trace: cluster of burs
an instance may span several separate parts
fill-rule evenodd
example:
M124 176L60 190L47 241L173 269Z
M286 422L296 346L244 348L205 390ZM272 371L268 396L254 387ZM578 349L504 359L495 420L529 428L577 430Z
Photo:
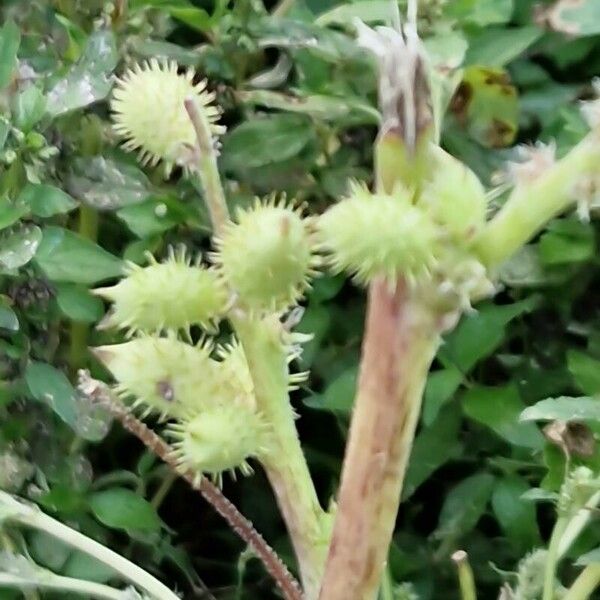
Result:
M482 185L470 170L433 143L419 152L428 169L414 182L397 183L389 193L371 193L364 184L351 183L349 195L318 216L276 194L236 214L213 238L214 253L193 261L185 250L172 251L163 263L152 259L147 267L130 264L126 275L118 284L95 291L114 304L101 325L126 330L129 342L97 348L95 353L115 377L119 394L170 421L166 430L172 438L182 468L219 477L223 471L249 471L247 460L269 452L270 424L261 412L243 348L234 338L226 346L215 343L210 336L219 332L219 322L227 317L235 328L245 321L280 320L301 301L318 271L346 272L362 285L382 277L390 286L403 285L441 318L453 318L471 304L471 299L487 294L492 287L472 249L486 221L486 196ZM191 77L178 75L174 68L150 65L132 70L115 92L113 107L118 132L131 140L128 148L178 164L193 135L181 105L185 94L196 94L199 110L213 110L205 116L214 128L217 115L203 86L194 86ZM139 85L149 78L155 88L166 76L183 87L161 85L152 105L162 96L161 111L154 116L152 135L146 133L146 124L137 120L149 111L128 108L144 96ZM299 354L293 336L282 327L281 344L288 349L290 361ZM203 329L200 343L191 343L190 327ZM161 115L176 113L182 117L161 125ZM291 377L291 384L298 383L298 375Z

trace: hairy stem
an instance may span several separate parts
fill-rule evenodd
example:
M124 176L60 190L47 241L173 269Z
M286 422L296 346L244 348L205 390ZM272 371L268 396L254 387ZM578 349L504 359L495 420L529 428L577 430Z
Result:
M574 582L564 596L562 600L587 600L598 586L600 585L600 563L592 563L594 564L587 565Z
M89 598L100 600L126 600L125 592L111 587L93 582L52 574L46 579L33 579L22 577L8 573L0 573L0 586L12 587L20 589L24 592L28 590L42 589L50 591L57 591L76 594Z
M556 522L550 540L546 562L544 576L544 583L542 600L553 600L554 596L556 577L556 573L557 565L560 559L559 550L561 540L569 523L569 519L564 516L560 516Z
M279 557L252 525L223 494L220 489L205 478L192 471L180 471L173 450L161 437L132 415L122 404L115 400L105 384L90 378L88 372L80 371L79 389L91 399L105 406L115 418L119 420L124 428L138 438L148 449L185 479L192 488L199 492L208 503L221 515L236 534L247 543L264 565L265 569L274 579L287 600L303 600L299 586Z
M229 216L227 205L219 174L214 143L208 120L199 109L194 99L190 98L185 100L185 107L195 131L198 144L198 169L204 190L205 199L209 212L214 231L217 236L222 232L223 226L227 223Z
M434 321L421 306L410 297L410 293L401 281L393 290L384 280L376 280L370 287L357 395L343 467L337 514L320 596L320 600L344 600L351 589L353 600L371 600L375 597L385 563L399 505L403 481L420 412L422 394L428 370L439 343L439 334Z
M482 261L489 266L497 265L509 257L536 234L548 221L567 209L577 198L577 185L584 177L593 173L600 161L600 145L595 134L590 134L583 140L566 156L531 182L518 185L500 211L487 225L482 232L476 249Z
M169 590L164 584L136 565L103 545L43 513L37 506L27 504L4 492L0 492L0 508L9 522L41 531L74 548L91 556L112 569L124 579L157 600L178 600L178 596Z
M476 588L473 573L469 562L467 553L463 550L459 550L452 555L452 559L456 565L458 576L462 600L477 600Z
M288 395L288 373L287 354L282 338L284 332L278 319L274 317L260 321L239 318L233 322L245 352L255 388L255 393L259 409L273 428L269 453L261 460L273 489L280 509L289 532L298 562L306 599L315 598L318 591L329 539L329 534L327 514L321 508L298 436L294 421L295 417Z

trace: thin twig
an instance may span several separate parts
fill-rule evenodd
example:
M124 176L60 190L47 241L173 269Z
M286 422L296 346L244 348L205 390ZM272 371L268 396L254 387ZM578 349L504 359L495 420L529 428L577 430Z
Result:
M237 535L248 544L262 562L266 570L274 579L287 600L302 600L302 593L299 585L277 554L254 527L223 494L221 490L207 479L190 470L182 470L178 465L171 446L164 441L161 437L133 415L119 402L115 400L108 386L99 381L92 379L87 371L81 370L79 374L79 388L87 397L108 409L114 418L118 419L124 428L135 436L152 452L181 476L192 488L200 493L204 498L226 521Z
M477 600L477 596L476 591L473 573L469 561L467 553L461 549L452 554L451 559L456 565L462 600Z

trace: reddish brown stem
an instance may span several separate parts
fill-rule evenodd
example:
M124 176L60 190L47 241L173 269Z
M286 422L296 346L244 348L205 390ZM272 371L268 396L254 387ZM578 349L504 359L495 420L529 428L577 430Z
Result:
M426 310L413 300L405 285L401 282L393 289L384 281L378 280L369 287L368 310L356 401L344 463L334 529L319 600L372 600L376 595L385 563L398 509L403 480L419 415L423 388L429 366L437 348L439 336L434 321Z
M221 490L207 479L190 470L181 470L178 466L171 447L161 437L133 415L120 403L113 398L109 389L101 382L91 379L87 371L79 371L79 388L90 399L101 404L107 408L113 417L120 421L123 427L139 439L146 447L187 481L190 486L201 494L204 498L225 520L235 533L248 544L262 562L266 570L274 579L287 600L302 600L302 593L298 583L288 570L275 551L271 548L249 520L244 517L238 510L224 495Z

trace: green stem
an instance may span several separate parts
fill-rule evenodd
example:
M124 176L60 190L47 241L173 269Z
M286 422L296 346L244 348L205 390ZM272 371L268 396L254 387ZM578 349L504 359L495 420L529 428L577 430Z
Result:
M100 600L126 600L127 596L125 591L112 588L108 586L88 581L52 574L45 580L35 580L6 573L0 573L0 586L12 587L21 589L24 593L28 590L37 589L41 589L61 591L67 593L73 593Z
M295 0L281 0L277 6L273 9L272 14L273 17L279 17L279 18L283 17L291 10L295 3Z
M299 565L306 599L312 599L317 594L329 539L329 533L327 515L320 505L294 423L295 417L288 395L288 367L286 350L282 340L284 333L279 320L275 317L260 321L241 318L231 320L243 346L253 380L258 407L271 426L272 435L269 451L261 460L274 491L289 532Z
M565 555L591 518L595 509L600 501L600 492L595 492L582 509L579 510L569 521L561 538L558 551L560 557Z
M185 100L185 108L192 123L196 134L198 145L198 162L197 166L204 191L206 204L209 211L215 235L219 236L228 220L229 216L227 205L218 169L214 142L209 123L203 112L199 110L195 100L190 98Z
M88 344L89 324L73 321L70 324L70 341L68 361L71 372L74 376L79 369L85 367L88 355ZM78 232L81 237L94 242L97 240L98 233L99 219L98 212L88 205L82 204L79 210Z
M0 492L0 516L20 525L42 531L48 534L70 546L87 554L119 573L121 577L157 600L179 600L178 596L171 591L157 579L136 565L92 539L70 528L45 514L37 507L27 504L4 492Z
M569 523L569 519L564 516L560 516L556 522L552 533L549 545L545 568L544 579L544 584L542 600L553 600L554 596L556 577L556 571L560 556L559 550L561 541Z
M461 550L456 552L452 555L452 559L456 564L462 600L477 600L477 595L473 573L469 562L467 553Z
M393 582L390 571L389 565L387 565L383 573L380 590L380 600L394 600Z
M574 582L564 596L562 600L587 600L598 586L600 583L600 563L592 563L594 564L587 565Z
M531 182L519 184L499 212L486 226L480 236L476 249L482 261L489 266L496 266L508 258L539 231L549 220L566 210L577 198L576 186L584 177L593 173L600 161L600 144L594 134L590 134L552 167Z
M151 505L156 509L158 509L164 500L173 485L179 476L177 472L170 470L168 470L163 477L160 485L151 500Z

